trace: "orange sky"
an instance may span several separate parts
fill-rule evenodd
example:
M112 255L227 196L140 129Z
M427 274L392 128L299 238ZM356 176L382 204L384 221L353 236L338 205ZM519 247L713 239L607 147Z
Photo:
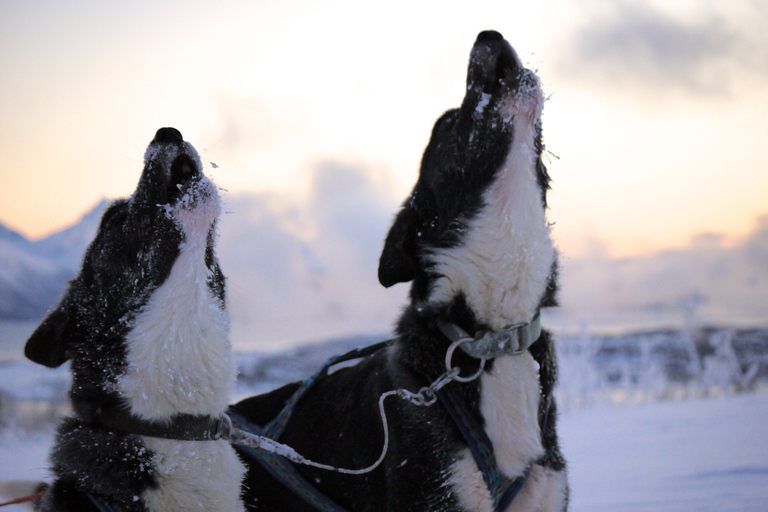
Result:
M600 250L619 257L684 245L698 232L720 232L735 238L749 231L758 215L768 213L768 83L768 15L751 2L678 2L673 9L659 1L606 3L588 0L538 2L506 1L473 3L391 2L374 8L360 2L216 2L191 4L182 2L0 3L0 221L31 237L40 237L72 222L102 197L118 197L130 193L139 175L143 150L159 126L174 125L218 168L212 173L218 184L230 191L304 191L311 167L327 159L363 164L387 177L382 192L399 201L413 184L420 155L437 115L461 101L468 52L478 31L492 27L505 34L529 66L537 68L551 98L544 110L544 128L554 182L550 214L560 246L569 255Z

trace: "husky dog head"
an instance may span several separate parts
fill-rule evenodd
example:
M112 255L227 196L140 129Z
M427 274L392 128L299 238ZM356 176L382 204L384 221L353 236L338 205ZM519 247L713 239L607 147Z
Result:
M537 75L523 67L515 51L498 32L488 31L480 33L471 52L465 97L460 107L446 112L436 122L423 156L418 181L397 216L386 239L379 267L379 280L385 286L412 280L411 299L414 304L447 305L459 301L465 302L478 322L492 329L499 329L514 323L530 321L538 308L554 304L556 258L545 213L549 177L541 158L543 148L540 118L544 100Z
M86 251L79 274L69 286L59 303L26 342L25 355L33 361L51 367L56 367L72 359L73 384L70 392L76 412L87 415L88 404L103 404L118 400L117 378L126 371L128 346L127 335L135 326L136 317L145 311L152 295L168 278L181 253L196 253L205 276L203 286L219 309L224 310L224 279L214 255L215 225L220 209L220 202L216 187L203 175L198 152L174 128L161 128L156 134L145 153L143 173L132 197L115 201L103 214L96 236Z

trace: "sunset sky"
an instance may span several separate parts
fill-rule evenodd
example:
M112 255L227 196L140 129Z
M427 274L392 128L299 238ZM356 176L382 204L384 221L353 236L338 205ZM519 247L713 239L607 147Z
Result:
M231 194L271 191L300 197L308 191L311 169L328 160L358 167L371 174L394 205L405 196L415 180L420 157L436 117L462 100L468 53L479 30L497 29L511 42L527 65L538 70L548 96L543 121L553 185L550 216L560 248L569 255L601 251L613 256L628 256L683 246L700 233L723 233L726 245L749 233L768 205L768 0L663 1L655 0L602 2L594 0L445 2L261 1L174 2L133 0L129 2L0 2L0 222L30 237L38 238L72 223L101 199L130 195L140 174L143 151L159 126L175 126L201 151L208 173Z

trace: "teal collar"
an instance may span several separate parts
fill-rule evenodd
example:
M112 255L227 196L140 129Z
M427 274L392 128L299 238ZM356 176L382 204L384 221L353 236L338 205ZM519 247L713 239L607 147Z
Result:
M480 331L474 337L470 335L456 324L439 321L438 326L443 334L453 342L461 341L459 347L470 356L477 359L491 359L499 356L520 354L528 349L533 343L539 339L541 331L540 315L538 311L533 319L528 323L514 325L497 332L487 331Z

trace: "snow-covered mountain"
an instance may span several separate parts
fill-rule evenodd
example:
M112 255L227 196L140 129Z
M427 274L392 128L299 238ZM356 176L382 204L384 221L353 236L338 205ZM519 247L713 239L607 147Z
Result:
M95 233L101 214L108 202L102 201L81 218L75 225L37 241L30 241L22 235L0 224L0 319L33 319L42 317L51 306L55 304L65 287L68 280L74 277L85 249Z

